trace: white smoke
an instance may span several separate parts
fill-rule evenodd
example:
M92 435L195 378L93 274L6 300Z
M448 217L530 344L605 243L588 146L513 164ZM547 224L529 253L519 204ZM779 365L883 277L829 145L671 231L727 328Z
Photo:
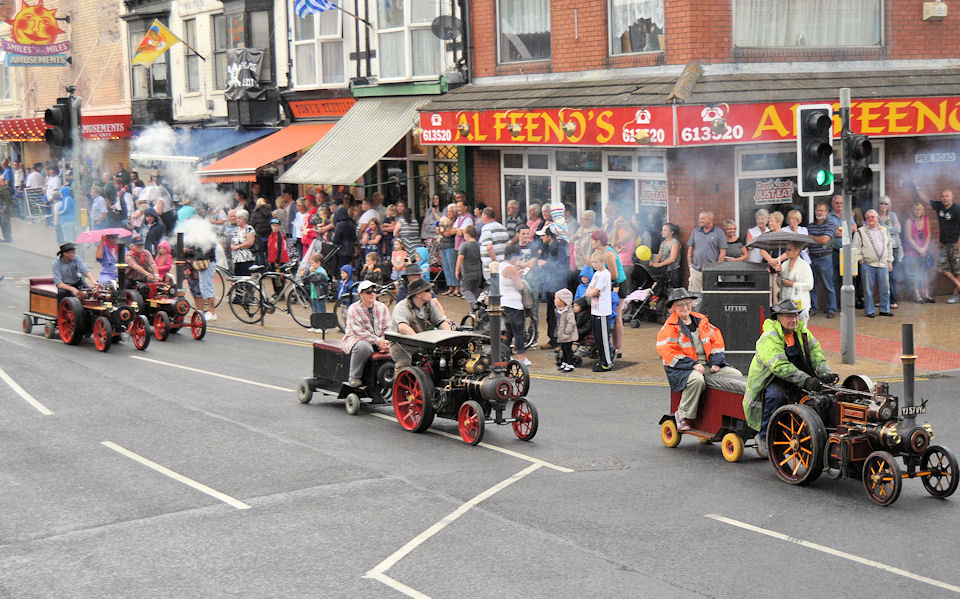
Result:
M206 251L213 247L218 241L218 236L212 224L205 219L199 216L195 216L184 221L178 222L176 232L182 232L184 235L184 245L199 248Z

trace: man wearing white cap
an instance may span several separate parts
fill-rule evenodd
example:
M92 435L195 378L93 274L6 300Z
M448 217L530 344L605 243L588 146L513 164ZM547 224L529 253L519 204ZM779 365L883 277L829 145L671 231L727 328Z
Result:
M349 386L356 388L361 386L364 366L374 351L389 351L390 343L383 337L390 325L390 312L386 305L376 299L376 285L370 281L361 281L358 286L358 292L361 301L351 304L347 313L347 321L342 343L343 351L350 354Z

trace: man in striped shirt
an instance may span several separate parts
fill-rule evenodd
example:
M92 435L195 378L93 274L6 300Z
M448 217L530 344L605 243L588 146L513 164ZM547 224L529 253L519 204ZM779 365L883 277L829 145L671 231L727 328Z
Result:
M483 208L480 218L483 223L483 229L478 241L481 248L482 271L485 281L489 282L490 278L489 266L491 261L503 261L505 249L510 240L510 235L504 226L495 219L495 212L491 207Z

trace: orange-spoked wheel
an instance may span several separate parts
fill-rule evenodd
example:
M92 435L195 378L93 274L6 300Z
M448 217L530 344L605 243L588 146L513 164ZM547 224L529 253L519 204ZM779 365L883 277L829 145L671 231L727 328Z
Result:
M779 408L770 419L767 432L767 438L770 460L778 477L789 484L805 485L817 479L823 471L823 464L826 442L826 432L820 416L809 405L789 404Z

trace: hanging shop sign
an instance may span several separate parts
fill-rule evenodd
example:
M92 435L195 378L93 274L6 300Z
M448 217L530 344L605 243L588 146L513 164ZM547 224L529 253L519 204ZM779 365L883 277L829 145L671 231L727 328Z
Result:
M505 145L524 145L629 146L668 146L674 143L672 107L654 107L520 110L439 112L421 112L418 133L423 144Z
M753 199L756 205L775 205L789 202L792 200L794 191L794 180L787 178L770 178L772 179L756 180Z
M796 102L777 103L696 105L677 107L678 146L696 145L796 140L795 121ZM878 137L953 134L960 133L960 97L932 97L928 98L911 98L856 100L851 102L850 124L854 132ZM839 137L841 125L839 116L834 116L834 135ZM839 110L839 103L833 102L834 111Z
M36 5L30 5L24 0L20 9L13 18L5 21L10 25L11 39L0 39L0 50L6 53L5 64L9 66L66 66L69 62L66 52L70 51L70 41L57 42L57 37L66 32L59 28L55 9L48 9L43 6L42 0L37 0Z

